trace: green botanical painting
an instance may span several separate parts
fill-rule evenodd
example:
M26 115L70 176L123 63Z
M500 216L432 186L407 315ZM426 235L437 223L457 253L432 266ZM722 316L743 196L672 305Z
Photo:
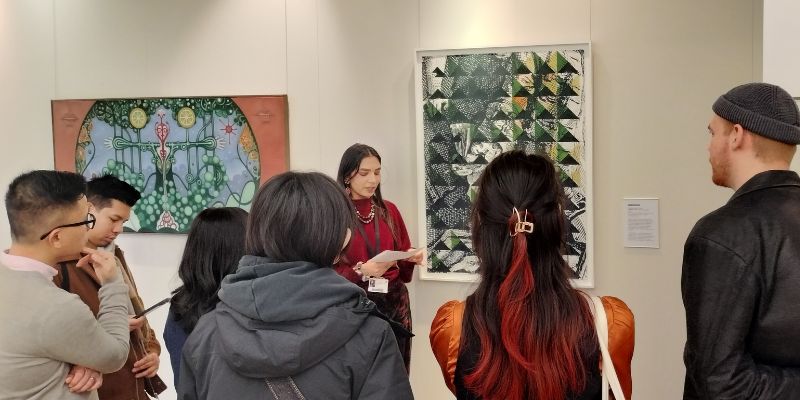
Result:
M88 178L111 173L136 187L142 194L142 198L133 209L131 219L126 225L126 230L141 232L187 232L191 222L198 213L207 207L232 206L248 209L261 177L258 145L245 116L231 98L169 98L98 100L91 107L82 122L75 147L75 170Z

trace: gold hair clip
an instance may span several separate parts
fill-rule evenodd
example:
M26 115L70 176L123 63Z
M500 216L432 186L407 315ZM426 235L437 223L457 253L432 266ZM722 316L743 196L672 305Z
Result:
M517 215L517 221L515 225L514 232L510 234L511 238L522 232L525 233L532 233L534 229L534 223L527 221L528 212L525 209L525 213L524 220L521 216L519 211L514 206L511 211Z

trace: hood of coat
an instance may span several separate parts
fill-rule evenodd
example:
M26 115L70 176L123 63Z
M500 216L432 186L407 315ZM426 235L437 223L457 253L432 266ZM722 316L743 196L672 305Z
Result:
M245 376L258 378L291 376L312 367L340 348L356 334L374 307L361 289L336 273L333 269L304 262L274 262L264 257L244 256L240 262L238 270L224 279L219 293L220 301L214 313L215 322L219 331L217 336L224 358L230 367Z

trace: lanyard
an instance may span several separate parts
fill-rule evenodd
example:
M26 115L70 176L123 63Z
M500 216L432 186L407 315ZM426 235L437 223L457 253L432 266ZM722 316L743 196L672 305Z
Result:
M375 241L374 246L371 246L367 237L362 223L358 222L357 225L360 234L364 240L367 248L368 254L370 259L372 258L380 252L380 227L378 223L378 219L376 215L373 220L375 226L374 229L374 237Z

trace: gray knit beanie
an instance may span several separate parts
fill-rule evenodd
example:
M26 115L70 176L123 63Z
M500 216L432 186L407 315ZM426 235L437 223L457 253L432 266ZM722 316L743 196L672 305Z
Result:
M800 110L791 95L781 88L775 85L764 83L749 83L735 87L717 99L712 108L717 115L754 133L781 142L795 145L800 144Z

